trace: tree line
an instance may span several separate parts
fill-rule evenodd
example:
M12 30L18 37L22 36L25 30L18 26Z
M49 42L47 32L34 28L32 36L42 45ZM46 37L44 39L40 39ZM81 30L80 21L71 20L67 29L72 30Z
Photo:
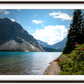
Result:
M80 9L75 9L73 13L73 17L70 25L70 29L68 31L67 39L66 46L64 48L63 53L67 54L73 52L71 51L75 49L75 45L76 43L81 44L83 44L84 42L84 15Z

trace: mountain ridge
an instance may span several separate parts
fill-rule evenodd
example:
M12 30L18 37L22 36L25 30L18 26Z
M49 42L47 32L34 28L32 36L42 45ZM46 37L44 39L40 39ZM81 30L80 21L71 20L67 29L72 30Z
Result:
M57 49L62 51L65 46L67 39L67 37L65 38L61 41L52 45L50 45L46 42L45 42L38 40L36 41L44 47L53 48L53 49Z
M20 50L21 48L22 51L26 51L24 50L32 52L33 51L34 52L45 51L42 47L36 40L36 39L25 30L23 28L19 23L11 21L10 19L6 18L2 19L0 19L0 50L15 50L19 49Z

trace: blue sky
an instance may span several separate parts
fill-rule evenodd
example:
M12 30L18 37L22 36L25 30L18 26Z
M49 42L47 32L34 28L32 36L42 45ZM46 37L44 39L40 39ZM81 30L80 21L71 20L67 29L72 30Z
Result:
M56 43L64 39L67 35L68 30L72 19L73 13L74 10L72 9L66 9L68 10L62 9L63 10L59 9L0 9L0 18L4 18L6 17L12 20L13 21L15 21L19 23L24 29L28 31L29 34L33 35L35 39L38 39L42 41L46 42L51 45L52 44Z

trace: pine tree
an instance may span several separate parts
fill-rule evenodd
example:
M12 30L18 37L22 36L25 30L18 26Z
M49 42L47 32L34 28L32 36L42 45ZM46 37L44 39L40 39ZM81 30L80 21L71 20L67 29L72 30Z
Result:
M63 53L70 53L73 49L74 51L75 45L75 43L81 44L84 43L84 29L83 25L84 27L83 15L81 10L77 9L75 10L74 10L72 22L71 22L69 31L68 32L66 45L63 51Z

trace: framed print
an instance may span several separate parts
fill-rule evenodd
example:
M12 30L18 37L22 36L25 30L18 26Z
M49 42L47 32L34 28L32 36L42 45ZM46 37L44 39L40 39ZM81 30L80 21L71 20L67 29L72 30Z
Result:
M82 1L0 1L0 83L84 83L84 43L84 2Z

